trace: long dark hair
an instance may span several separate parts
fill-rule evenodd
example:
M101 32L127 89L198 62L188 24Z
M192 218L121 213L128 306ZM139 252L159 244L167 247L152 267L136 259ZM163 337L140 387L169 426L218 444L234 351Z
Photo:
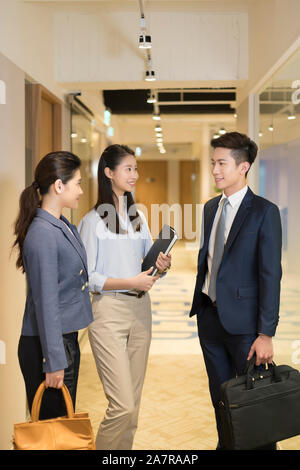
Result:
M100 158L98 166L98 199L94 207L96 209L110 231L117 233L125 233L120 226L115 203L111 180L105 175L105 168L107 167L113 170L118 166L123 158L128 155L132 155L135 157L134 151L125 145L114 144L107 147L103 152ZM142 222L135 205L131 192L125 192L124 195L127 204L126 207L130 221L135 231L140 231ZM113 214L109 214L104 209L103 213L99 210L103 204L107 204L114 208Z
M19 200L19 213L14 226L14 233L16 237L13 247L17 247L19 252L16 264L17 268L21 268L24 273L24 266L22 257L24 241L29 227L36 214L37 210L41 205L41 197L49 192L49 188L57 179L61 179L65 185L73 177L75 172L81 166L81 160L75 155L69 152L63 151L57 151L48 154L42 158L35 169L34 180L32 184L24 189Z

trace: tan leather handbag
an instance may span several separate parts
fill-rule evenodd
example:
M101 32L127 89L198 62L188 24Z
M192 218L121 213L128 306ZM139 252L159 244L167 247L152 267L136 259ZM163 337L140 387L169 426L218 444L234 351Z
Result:
M44 420L39 420L39 416L43 393L46 389L45 382L42 382L35 395L32 407L31 416L31 421L17 424L14 425L14 436L13 445L15 450L95 450L94 435L88 413L74 413L73 403L67 388L64 384L62 390L67 410L67 416Z

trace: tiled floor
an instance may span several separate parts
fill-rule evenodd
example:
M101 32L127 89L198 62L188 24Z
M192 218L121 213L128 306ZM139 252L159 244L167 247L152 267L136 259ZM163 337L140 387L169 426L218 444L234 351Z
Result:
M198 338L195 319L188 317L194 287L197 255L197 251L186 250L184 243L178 243L172 253L172 269L164 279L157 282L151 291L153 318L153 336L141 407L139 425L134 444L134 449L173 450L191 449L210 450L215 448L217 440L213 412L208 391L207 378ZM300 359L300 287L299 280L296 276L288 275L284 271L281 300L280 321L275 340L275 363L280 364L287 364L299 369ZM81 344L82 357L78 391L77 410L89 410L95 433L105 411L106 401L97 373L86 334L82 334ZM279 443L282 450L300 449L300 436Z

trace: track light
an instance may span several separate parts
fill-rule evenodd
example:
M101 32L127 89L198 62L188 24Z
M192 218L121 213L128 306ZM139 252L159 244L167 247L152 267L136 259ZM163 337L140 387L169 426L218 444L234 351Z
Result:
M272 124L268 127L269 131L273 132L274 130L273 124Z
M139 48L142 49L150 49L152 46L151 41L151 37L152 36L143 34L139 36Z
M261 136L262 138L263 134L260 130L259 135L260 138Z
M145 80L148 81L154 81L156 80L155 73L154 71L149 69L145 73Z
M162 127L160 125L156 125L155 128L155 132L158 133L156 132L161 132L162 131Z
M143 4L142 0L139 0L141 16L140 24L141 26L141 34L139 37L139 48L144 49L150 49L152 45L151 44L151 36L146 34L146 24L144 12Z
M224 128L220 128L219 133L221 135L222 135L226 134L226 130Z
M72 132L71 134L71 138L75 138L79 136L78 135L76 132Z
M156 99L154 93L149 93L147 100L147 103L152 104L152 103L156 103L157 100Z
M160 114L153 114L153 118L152 116L153 120L160 120L161 118L160 119Z
M215 139L219 138L219 134L218 133L214 133L213 138L214 139Z
M289 120L293 120L296 119L296 115L294 114L290 114L287 119Z

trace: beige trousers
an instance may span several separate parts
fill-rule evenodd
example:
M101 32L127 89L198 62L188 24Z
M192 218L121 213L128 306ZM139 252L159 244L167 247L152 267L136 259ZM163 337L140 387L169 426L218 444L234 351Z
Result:
M103 420L100 425L96 438L96 450L131 450L134 437L137 427L139 410L142 391L146 370L151 339L151 329L152 325L150 296L147 292L141 299L118 293L106 293L102 295L94 296L93 301L94 322L89 325L89 338L99 376L108 402L108 406Z

